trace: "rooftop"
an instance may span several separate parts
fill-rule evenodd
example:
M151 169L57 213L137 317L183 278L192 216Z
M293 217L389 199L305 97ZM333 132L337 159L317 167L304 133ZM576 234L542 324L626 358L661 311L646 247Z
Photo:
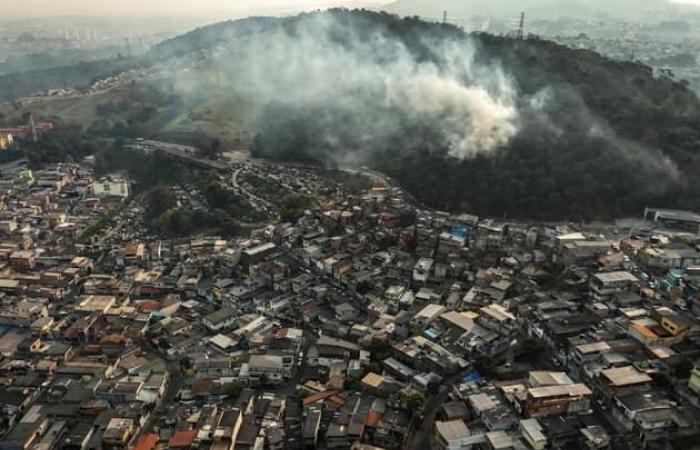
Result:
M632 366L624 366L626 367L612 368L601 371L601 376L607 379L613 386L620 387L651 382L652 379L645 373L639 371Z

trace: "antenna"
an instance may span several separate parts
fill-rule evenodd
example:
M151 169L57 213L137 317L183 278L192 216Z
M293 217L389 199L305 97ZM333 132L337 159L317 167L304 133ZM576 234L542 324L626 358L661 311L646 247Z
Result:
M521 40L524 39L524 33L525 17L525 13L521 12L519 27L517 34L517 39Z
M447 23L448 17L448 11L446 10L444 10L443 15L443 20L442 18L443 23Z

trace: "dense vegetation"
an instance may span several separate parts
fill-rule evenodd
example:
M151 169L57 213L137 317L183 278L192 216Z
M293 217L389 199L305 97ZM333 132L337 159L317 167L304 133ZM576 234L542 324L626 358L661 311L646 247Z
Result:
M86 136L80 126L72 124L60 124L48 137L37 142L23 142L18 146L17 155L19 155L27 157L32 167L39 167L48 163L55 163L67 161L80 161L85 157L93 154L99 151L105 144L104 140L98 137L90 137Z
M475 49L475 64L500 67L517 90L518 132L506 145L489 153L463 159L450 158L450 143L441 138L438 125L387 112L400 124L389 135L368 142L362 129L354 128L353 110L338 107L338 99L351 94L340 90L321 105L257 104L253 152L262 157L320 162L328 166L351 163L373 167L396 178L420 200L434 207L452 210L468 210L481 215L573 220L635 215L645 206L656 205L696 209L700 198L700 153L700 102L683 80L674 80L670 74L654 74L652 69L636 63L613 61L590 51L572 49L533 38L522 41L482 34L468 35L456 27L374 12L338 10L281 19L250 19L207 26L154 47L149 61L161 61L227 44L242 47L255 44L252 35L282 29L292 37L298 27L322 14L343 30L354 30L349 35L338 32L334 39L340 47L351 45L347 37L369 43L379 35L402 44L416 61L431 61L437 65L446 64L429 43L466 43ZM194 130L183 135L166 130L166 125L189 109L174 84L165 82L156 90L133 86L135 99L101 103L88 123L88 135L70 144L59 134L49 143L27 153L35 160L76 159L94 152L101 138L157 137L195 144L216 154L221 148L201 126L219 114L192 111ZM162 179L181 175L135 157L130 172L154 175L155 184L163 184ZM304 207L291 198L285 217L296 217ZM204 103L221 92L195 89L198 100ZM230 117L213 125L232 128ZM242 102L214 106L212 111ZM98 154L98 165L106 162L103 154ZM328 139L327 130L334 130L334 139Z
M532 39L521 41L487 35L466 35L455 27L363 11L334 11L338 23L350 23L357 31L356 36L371 36L377 31L401 42L419 59L437 58L424 43L433 40L471 40L477 47L477 61L484 64L497 63L513 79L519 94L520 131L508 145L490 154L459 160L448 156L449 147L438 138L435 127L407 122L402 130L389 138L372 143L372 152L363 151L356 136L361 130L349 130L342 138L342 149L325 141L323 128L341 126L348 117L334 109L332 102L322 109L268 108L253 150L259 155L283 159L330 162L344 158L339 152L361 155L358 163L370 165L395 177L421 200L436 207L454 210L466 209L483 215L512 216L554 219L567 218L575 220L637 214L644 206L661 205L691 208L697 206L699 186L696 174L700 172L700 102L683 81L675 81L668 75L656 76L650 68L635 63L612 61L590 51L573 50L551 42ZM547 100L535 108L532 102L541 97Z
M115 58L103 59L58 67L11 73L0 76L0 101L13 100L44 90L60 88L85 88L89 86L96 80L140 66L142 62L134 58Z

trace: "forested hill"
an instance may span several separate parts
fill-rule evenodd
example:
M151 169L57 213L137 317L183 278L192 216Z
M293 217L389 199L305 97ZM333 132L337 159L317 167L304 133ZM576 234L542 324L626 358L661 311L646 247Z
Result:
M218 46L229 44L239 39L249 38L258 33L264 32L279 26L283 23L293 19L282 19L271 17L251 17L239 20L222 22L198 28L188 33L165 41L153 47L149 54L150 58L161 60L183 55L200 50L209 50Z
M492 16L517 18L521 12L525 12L527 16L536 18L543 17L563 16L576 17L595 17L610 15L619 18L634 18L643 16L650 11L656 11L668 9L672 5L677 8L680 4L665 0L501 0L497 1L483 0L471 0L467 2L460 0L434 0L429 2L422 0L398 0L386 6L386 10L392 13L404 15L418 15L422 17L437 18L441 17L443 11L449 11L449 16L463 19L478 16Z
M362 11L333 11L332 32L344 37L351 28L355 37L381 35L404 46L419 64L429 61L440 67L457 63L441 53L444 46L467 45L463 63L479 74L464 82L468 88L475 84L490 90L489 70L494 69L494 78L505 77L512 86L518 132L492 152L477 151L456 159L442 129L450 122L449 109L439 112L437 120L395 107L381 111L401 118L388 122L387 133L378 132L352 114L368 114L373 122L385 119L375 111L353 111L337 99L346 93L341 82L328 100L297 105L287 101L272 102L265 110L254 149L263 156L369 164L392 175L426 203L453 210L465 209L487 215L574 219L636 215L647 204L695 208L698 204L700 161L700 101L685 84L637 63L613 61L590 51L570 49L548 41L533 39L522 41L482 34L469 36L454 27ZM302 16L287 34L303 34L304 21L312 18ZM348 87L348 95L357 95L357 86Z
M278 159L316 161L329 165L370 166L391 175L423 201L437 208L487 215L542 219L610 218L637 214L647 205L698 209L700 197L700 101L683 81L632 62L613 61L590 51L574 50L540 39L517 40L483 34L467 34L453 26L361 10L333 10L283 18L254 18L204 27L154 47L150 57L167 65L168 58L194 55L193 61L207 61L156 83L158 103L141 105L135 110L121 99L110 101L111 95L126 95L120 91L81 100L100 104L100 123L90 128L132 137L161 137L162 132L195 132L236 145L251 145L256 155ZM109 116L116 107L135 120ZM141 109L151 112L147 121L139 118ZM121 89L135 91L147 87L135 85ZM68 112L83 111L77 103Z

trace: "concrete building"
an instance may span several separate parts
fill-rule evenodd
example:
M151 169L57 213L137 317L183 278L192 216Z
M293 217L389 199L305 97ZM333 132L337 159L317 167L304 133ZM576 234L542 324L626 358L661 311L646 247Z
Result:
M437 450L463 450L471 448L473 438L471 438L467 425L461 420L446 421L448 422L438 421L435 422L435 439Z
M591 297L597 301L603 301L609 299L614 295L629 291L635 288L639 280L632 274L626 271L596 273L591 277L590 286Z
M569 414L584 411L590 409L590 398L592 391L584 384L581 383L577 384L570 384L549 386L532 388L528 389L527 396L524 409L528 417L540 417L554 415Z

